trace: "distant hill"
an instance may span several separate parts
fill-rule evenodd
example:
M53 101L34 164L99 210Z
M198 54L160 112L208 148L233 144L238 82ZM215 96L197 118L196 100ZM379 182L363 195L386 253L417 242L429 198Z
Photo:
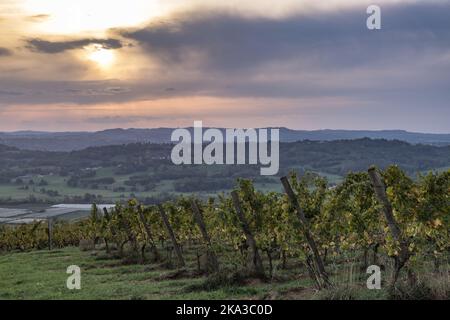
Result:
M365 138L361 139L328 141L303 141L284 143L280 143L280 165L281 171L293 168L309 168L316 171L343 176L350 171L365 171L370 165L374 164L382 168L392 164L400 165L404 170L411 174L427 170L450 167L450 146L415 145L396 140L392 141ZM157 166L164 165L164 176L169 176L176 168L170 160L172 145L168 144L137 143L94 147L68 152L22 150L15 147L0 145L0 160L2 164L0 171L9 176L16 170L20 169L20 175L25 175L31 172L37 173L62 171L71 172L77 172L87 168L106 167L115 167L120 172L135 173ZM232 170L232 172L227 172L225 176L236 173L238 177L249 176L249 172L242 174L248 170L259 176L258 166L241 166L217 166L225 171ZM189 171L192 166L183 166L183 171Z
M126 144L133 143L169 143L171 134L174 128L154 128L150 129L112 129L95 132L45 132L25 131L0 133L0 144L16 147L22 149L48 151L68 151L81 150L89 147ZM280 128L280 138L281 142L291 142L308 140L313 141L322 141L351 140L364 138L394 140L404 141L412 144L423 144L439 146L445 146L450 145L450 134L440 134L418 133L396 130L368 131L346 130L318 130L312 131L298 130L294 130L286 128ZM192 131L192 127L187 129Z
M396 140L407 142L411 144L424 144L445 146L446 145L450 145L450 134L441 134L419 133L411 132L400 130L362 131L364 130L324 130L308 131L294 130L283 128L280 132L282 142L291 142L303 140L320 141L351 140L365 138L375 139Z
M229 190L235 186L236 178L250 178L264 190L279 190L281 186L278 177L287 174L293 170L301 174L310 171L328 177L331 186L338 183L347 173L365 171L373 164L382 169L395 163L413 178L422 173L430 170L441 171L450 169L450 146L437 146L421 144L414 145L400 141L375 140L367 138L361 139L329 141L300 141L280 144L280 170L277 177L260 176L260 165L186 165L176 166L169 160L173 146L169 144L136 143L121 145L90 147L86 149L68 152L24 150L9 146L0 146L0 205L10 205L48 201L55 203L112 203L135 197L147 203L157 203L170 199L177 193L185 194L198 193L205 197L216 196L218 192Z

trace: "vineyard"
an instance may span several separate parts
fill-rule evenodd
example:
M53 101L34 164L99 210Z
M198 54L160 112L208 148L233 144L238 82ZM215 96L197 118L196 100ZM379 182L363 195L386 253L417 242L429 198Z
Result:
M259 279L264 282L283 281L284 270L290 270L290 275L304 274L317 291L337 290L343 285L353 284L365 288L368 275L365 270L371 265L381 266L382 274L382 286L392 291L394 297L407 298L412 291L428 292L428 297L448 299L450 292L450 170L440 173L430 173L413 180L395 165L381 171L373 167L366 172L349 173L343 182L330 189L325 178L312 174L306 174L298 178L296 174L281 178L284 193L256 191L250 180L239 180L234 192L204 201L194 198L183 197L154 206L144 206L134 199L108 210L93 205L90 218L76 222L43 221L15 226L0 225L0 253L79 246L81 250L102 250L107 256L119 258L128 263L154 265L172 272L174 277L205 277L198 290L207 290L211 287L236 283L243 279ZM433 291L431 278L440 284L440 292Z

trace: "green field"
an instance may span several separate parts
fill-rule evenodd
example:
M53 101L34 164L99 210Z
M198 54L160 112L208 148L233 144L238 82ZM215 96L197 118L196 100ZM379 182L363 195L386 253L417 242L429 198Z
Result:
M121 175L115 174L112 168L101 168L96 171L95 179L104 178L115 178L115 183L108 185L102 185L98 188L94 188L71 187L67 185L67 181L68 177L64 177L57 175L34 175L29 178L36 182L44 180L49 184L44 186L36 186L27 190L23 190L21 185L17 185L13 183L4 184L0 184L0 199L9 199L18 202L25 202L32 194L36 199L47 201L51 203L59 203L64 202L64 196L72 197L77 196L83 197L87 193L101 196L104 203L113 203L131 198L145 199L147 197L157 197L163 194L169 194L174 197L181 195L190 195L193 193L178 192L174 189L174 185L184 180L174 179L161 180L155 187L148 191L139 190L133 192L130 187L123 183L138 174L133 174ZM255 186L262 191L281 191L281 186L277 177L272 177L270 183L255 183ZM217 193L230 191L226 189L217 190L197 192L202 198L213 197L217 195ZM59 196L50 196L41 192L41 188L58 191ZM153 174L151 169L139 173L143 176ZM330 181L337 181L341 178L337 176L330 176ZM212 174L219 169L211 167L207 170ZM114 191L113 188L125 187L125 191Z
M190 286L201 283L205 280L204 276L194 276L190 275L176 279L170 279L172 273L177 272L149 265L127 265L118 259L108 258L100 252L87 252L81 251L77 248L67 248L62 250L48 251L39 251L24 253L13 253L0 256L0 299L222 299L237 298L248 299L263 298L275 291L279 292L287 297L294 296L309 298L314 298L314 290L308 289L310 282L308 278L288 281L280 283L264 283L258 280L251 281L246 285L242 285L238 287L231 286L209 291L199 290L189 290ZM70 290L66 288L66 267L76 264L81 268L81 290ZM195 262L190 260L191 265Z
M125 261L107 256L103 251L82 251L77 248L72 247L53 251L44 250L22 253L11 253L0 255L0 299L140 299L194 299L322 299L336 293L326 292L319 292L315 290L307 274L298 271L298 265L292 262L291 267L278 273L273 279L265 281L249 278L238 284L215 284L204 275L196 274L195 269L196 262L193 254L187 255L188 270L186 274L175 276L178 271L174 269L169 269L165 266L146 264L129 264ZM69 290L66 286L67 277L66 270L69 265L78 265L81 269L81 290ZM355 294L354 299L385 299L387 293L383 290L374 292L366 289L357 283L353 287Z

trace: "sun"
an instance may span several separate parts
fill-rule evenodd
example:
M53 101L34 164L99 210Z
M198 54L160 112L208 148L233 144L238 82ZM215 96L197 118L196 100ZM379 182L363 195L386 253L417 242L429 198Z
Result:
M114 63L115 57L113 50L106 49L101 47L102 46L96 46L87 50L89 50L87 57L90 61L94 62L101 67L105 68L110 66Z

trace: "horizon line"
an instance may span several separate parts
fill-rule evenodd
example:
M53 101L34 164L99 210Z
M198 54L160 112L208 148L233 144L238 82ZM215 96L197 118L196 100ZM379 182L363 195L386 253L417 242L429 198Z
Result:
M203 129L215 128L216 129L284 129L294 131L312 132L327 131L337 131L360 132L399 132L415 134L449 135L450 135L450 132L433 132L411 131L403 129L336 129L326 128L309 130L303 129L295 129L283 126L255 127L240 127L238 128L224 127L204 126ZM24 129L20 130L4 131L0 131L0 134L28 133L48 133L52 134L61 133L96 133L115 130L141 130L176 129L193 129L193 126L180 126L178 127L115 127L103 129L95 130L71 130L67 131L39 130L28 130Z

